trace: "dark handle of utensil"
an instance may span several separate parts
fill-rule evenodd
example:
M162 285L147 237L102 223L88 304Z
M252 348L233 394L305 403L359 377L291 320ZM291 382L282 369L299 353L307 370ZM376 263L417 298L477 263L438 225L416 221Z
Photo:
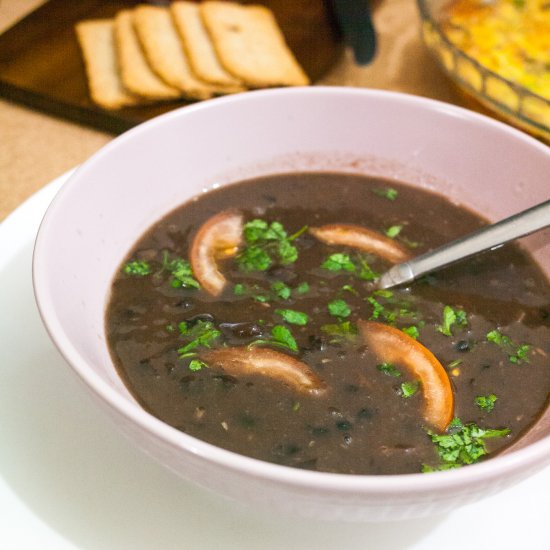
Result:
M363 65L370 63L376 52L376 34L371 18L369 0L332 0L333 9L345 41L353 50L355 60L358 64Z

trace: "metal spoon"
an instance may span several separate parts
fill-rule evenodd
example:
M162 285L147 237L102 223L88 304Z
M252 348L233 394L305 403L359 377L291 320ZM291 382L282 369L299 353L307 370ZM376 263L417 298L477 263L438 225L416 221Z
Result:
M401 284L410 282L427 273L432 272L484 251L493 250L507 242L550 226L550 200L542 203L494 224L490 225L419 256L409 261L396 264L379 278L376 285L380 289L387 289Z

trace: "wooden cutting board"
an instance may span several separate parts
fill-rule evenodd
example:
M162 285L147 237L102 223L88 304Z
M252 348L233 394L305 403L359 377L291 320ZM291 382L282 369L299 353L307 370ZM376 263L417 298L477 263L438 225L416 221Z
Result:
M153 117L190 103L181 101L109 111L96 107L89 98L84 68L74 30L75 23L83 19L112 17L118 10L136 5L138 1L80 0L51 0L30 14L0 36L0 95L5 98L54 115L114 133L120 133ZM319 79L337 59L344 47L328 0L253 0L253 3L262 3L272 9L284 33L289 45L313 82Z

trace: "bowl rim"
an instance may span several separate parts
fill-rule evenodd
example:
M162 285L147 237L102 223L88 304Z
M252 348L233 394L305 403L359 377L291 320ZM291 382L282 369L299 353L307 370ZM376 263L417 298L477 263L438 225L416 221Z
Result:
M341 99L348 96L364 97L371 100L395 102L424 110L437 110L443 115L461 119L467 123L491 127L550 156L550 149L534 138L510 126L481 114L460 107L435 100L398 92L333 86L314 86L253 91L209 100L174 110L137 126L110 141L75 170L50 203L41 222L33 249L32 272L33 289L40 316L50 338L70 367L93 393L127 420L174 448L199 456L203 460L233 472L291 486L351 495L368 494L402 495L404 491L415 493L431 493L456 489L464 489L499 478L522 467L530 471L550 463L550 435L524 447L466 467L439 472L386 475L360 475L309 471L276 464L248 457L216 446L184 433L166 424L118 393L91 368L67 336L62 325L54 314L53 302L42 281L42 256L47 255L44 244L48 237L48 229L64 201L81 178L107 155L136 136L171 120L220 105L235 105L272 98L282 98L307 95L329 96Z

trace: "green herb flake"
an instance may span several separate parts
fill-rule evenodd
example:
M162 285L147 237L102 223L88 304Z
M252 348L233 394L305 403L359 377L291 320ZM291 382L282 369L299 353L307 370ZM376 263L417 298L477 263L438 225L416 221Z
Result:
M321 331L330 336L334 338L334 341L349 340L354 340L357 334L357 327L348 321L341 321L343 322L332 324L326 324L321 326Z
M271 286L271 290L277 298L284 300L288 300L291 295L291 289L284 282L280 281L275 281Z
M530 345L526 344L520 344L517 348L514 354L509 355L509 360L513 363L530 362L527 355L530 349Z
M266 271L272 264L272 260L269 254L260 246L247 246L243 251L238 254L237 261L240 269L247 272L254 271Z
M379 289L373 292L374 296L379 296L389 300L393 298L394 294L393 291L386 289Z
M403 226L401 225L394 225L389 227L384 230L384 234L388 237L392 239L394 239L399 235L403 228Z
M180 334L190 341L188 342L177 350L181 358L194 355L196 349L202 347L210 348L215 341L221 336L221 332L215 328L214 324L210 321L204 321L200 320L191 325L185 321L178 324Z
M270 224L264 220L259 219L255 219L248 222L244 225L243 232L246 245L244 249L237 255L237 264L242 271L266 271L272 264L277 262L283 265L287 265L296 261L298 254L298 250L291 242L283 225L279 222L275 221ZM304 228L291 237L295 238L305 230Z
M385 363L378 364L376 367L378 370L388 376L395 377L397 377L401 376L401 373L394 365L390 363L384 362Z
M275 310L276 314L281 316L287 323L303 326L307 324L309 320L308 314L302 312L290 309L279 309Z
M306 282L301 282L294 290L294 292L299 295L303 295L309 292L310 290L310 285Z
M520 364L524 362L528 363L529 359L528 354L531 348L530 344L516 344L507 336L503 334L498 330L489 331L486 336L487 341L495 344L507 353L510 362L516 364Z
M438 331L447 336L453 336L452 329L453 326L456 325L463 328L467 326L467 319L466 314L463 310L459 309L454 309L450 306L446 305L443 310L443 317L442 324L437 327Z
M367 300L371 305L373 307L373 311L370 317L371 320L376 320L382 317L382 318L385 317L385 313L386 311L384 306L375 298L371 296L367 298Z
M460 365L463 361L462 359L457 359L452 361L447 365L447 369L451 370L452 369Z
M282 325L275 325L272 329L271 333L274 342L278 344L288 348L293 351L298 351L298 347L296 342L290 330L286 327Z
M328 304L328 310L331 315L342 318L348 317L351 313L351 309L345 300L339 299L335 299Z
M354 295L354 296L358 296L359 294L357 290L352 286L348 284L342 286L341 290L344 291L348 292Z
M416 340L419 336L419 330L417 326L413 325L412 326L403 328L400 330L406 334Z
M234 290L233 288L234 295L239 296L241 296L245 294L246 293L246 289L243 283L238 283L234 285Z
M170 273L172 277L170 281L171 286L174 288L199 289L200 285L194 277L190 263L188 261L178 257L171 259L170 260L169 255L166 251L163 256L163 261L162 268Z
M368 263L363 257L359 257L359 266L358 277L363 280L369 281L373 281L379 278L379 274L372 269Z
M334 253L325 260L321 266L324 269L335 272L340 271L355 272L356 267L348 254L340 253Z
M255 340L249 344L249 347L259 345L273 345L289 349L292 351L298 351L298 346L290 330L283 325L275 325L271 330L271 338L263 338Z
M504 437L510 433L510 429L487 429L481 428L473 423L463 424L457 417L449 425L445 434L438 434L428 431L428 434L435 446L437 452L442 462L439 466L433 467L429 465L423 465L423 472L430 472L456 468L476 462L482 457L488 454L485 443L485 439L496 437Z
M474 401L477 406L482 410L487 412L491 412L494 408L497 397L495 394L491 394L484 396L477 396Z
M144 261L134 260L125 264L122 271L127 275L133 276L137 276L141 277L149 275L151 272L151 267L149 263Z
M417 380L409 382L405 382L400 385L400 391L401 395L405 398L409 398L416 394L420 386L420 382Z
M203 368L207 368L208 366L206 363L198 359L192 359L189 364L188 369L194 372L201 370Z
M393 188L389 187L385 188L383 188L373 189L373 192L377 195L387 199L388 200L392 201L396 200L396 199L398 195L398 191Z

